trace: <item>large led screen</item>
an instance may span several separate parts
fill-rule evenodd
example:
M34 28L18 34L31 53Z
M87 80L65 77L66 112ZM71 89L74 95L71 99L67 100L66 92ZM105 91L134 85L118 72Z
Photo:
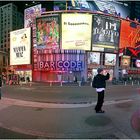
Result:
M124 48L129 47L136 48L140 46L140 25L138 25L135 23L129 21L123 20L122 19L121 26L120 41L120 48Z
M41 16L41 4L40 4L33 6L24 10L24 28L32 27L32 34L33 42L33 46L36 47L36 22L35 21L36 17Z
M116 62L116 54L105 53L105 65L114 66L115 66Z
M110 16L98 15L93 15L93 29L92 38L93 36L92 41L92 50L95 51L103 51L108 52L106 51L111 52L118 51L119 44L120 30L120 20L116 18Z
M95 0L94 2L95 8L96 10L101 11L107 14L111 14L120 16L124 18L127 18L125 17L130 16L130 11L128 7L128 4L124 2L118 1L111 1L99 0Z
M33 27L33 24L35 24L35 19L37 16L41 16L41 4L25 9L24 14L24 28Z
M92 15L88 14L77 14L73 13L71 14L62 14L62 49L66 49L79 50L91 50L91 35L92 19Z
M22 29L10 32L10 65L15 65L30 64L31 62L31 29L29 28L25 28L23 29Z
M47 48L52 48L54 49L59 47L59 17L58 15L55 15L51 16L46 16L38 18L36 20L37 32L36 30L37 38L37 48L44 48L49 49Z

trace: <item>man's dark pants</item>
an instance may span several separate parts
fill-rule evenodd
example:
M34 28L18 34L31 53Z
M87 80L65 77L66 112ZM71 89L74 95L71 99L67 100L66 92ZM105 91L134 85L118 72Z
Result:
M101 111L103 109L101 109L103 105L104 99L104 90L100 92L98 92L98 99L96 107L95 105L95 110L97 111Z

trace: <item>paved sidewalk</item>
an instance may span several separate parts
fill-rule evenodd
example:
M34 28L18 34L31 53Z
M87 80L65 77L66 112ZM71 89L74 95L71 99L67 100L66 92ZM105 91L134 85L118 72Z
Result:
M51 88L49 87L45 87L40 85L39 87L35 86L30 87L24 86L7 86L3 87L3 96L0 102L0 127L10 130L15 132L24 134L21 138L32 138L30 137L39 138L78 138L82 138L86 139L89 138L120 139L124 138L135 139L140 138L140 134L136 132L132 126L131 120L134 115L136 111L139 111L139 106L140 98L139 91L139 87L135 87L129 86L126 87L122 86L111 86L107 89L106 94L104 106L106 113L104 114L95 114L94 108L96 101L96 94L93 88L88 87L82 88L84 87L75 88L55 87Z

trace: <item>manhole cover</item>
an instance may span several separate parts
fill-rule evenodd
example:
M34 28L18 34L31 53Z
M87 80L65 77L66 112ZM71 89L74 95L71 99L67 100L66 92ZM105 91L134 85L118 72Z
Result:
M140 110L137 111L132 115L131 122L132 127L140 134Z
M101 116L99 115L97 116L92 116L88 117L85 121L88 125L95 126L105 126L109 124L110 124L111 120L111 119L105 116Z

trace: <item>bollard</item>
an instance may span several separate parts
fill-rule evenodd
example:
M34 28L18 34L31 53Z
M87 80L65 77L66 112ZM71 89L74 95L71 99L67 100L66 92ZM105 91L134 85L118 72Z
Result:
M125 82L125 87L126 85L126 80Z
M22 82L20 82L20 86L22 86Z
M30 86L31 88L32 84L30 81Z
M134 84L132 80L132 82L132 87Z
M92 86L92 81L90 84L91 88Z
M60 86L64 86L62 84L63 84L61 80L61 84Z
M81 87L81 81L79 81L79 87Z
M52 86L52 82L50 82L50 86Z

